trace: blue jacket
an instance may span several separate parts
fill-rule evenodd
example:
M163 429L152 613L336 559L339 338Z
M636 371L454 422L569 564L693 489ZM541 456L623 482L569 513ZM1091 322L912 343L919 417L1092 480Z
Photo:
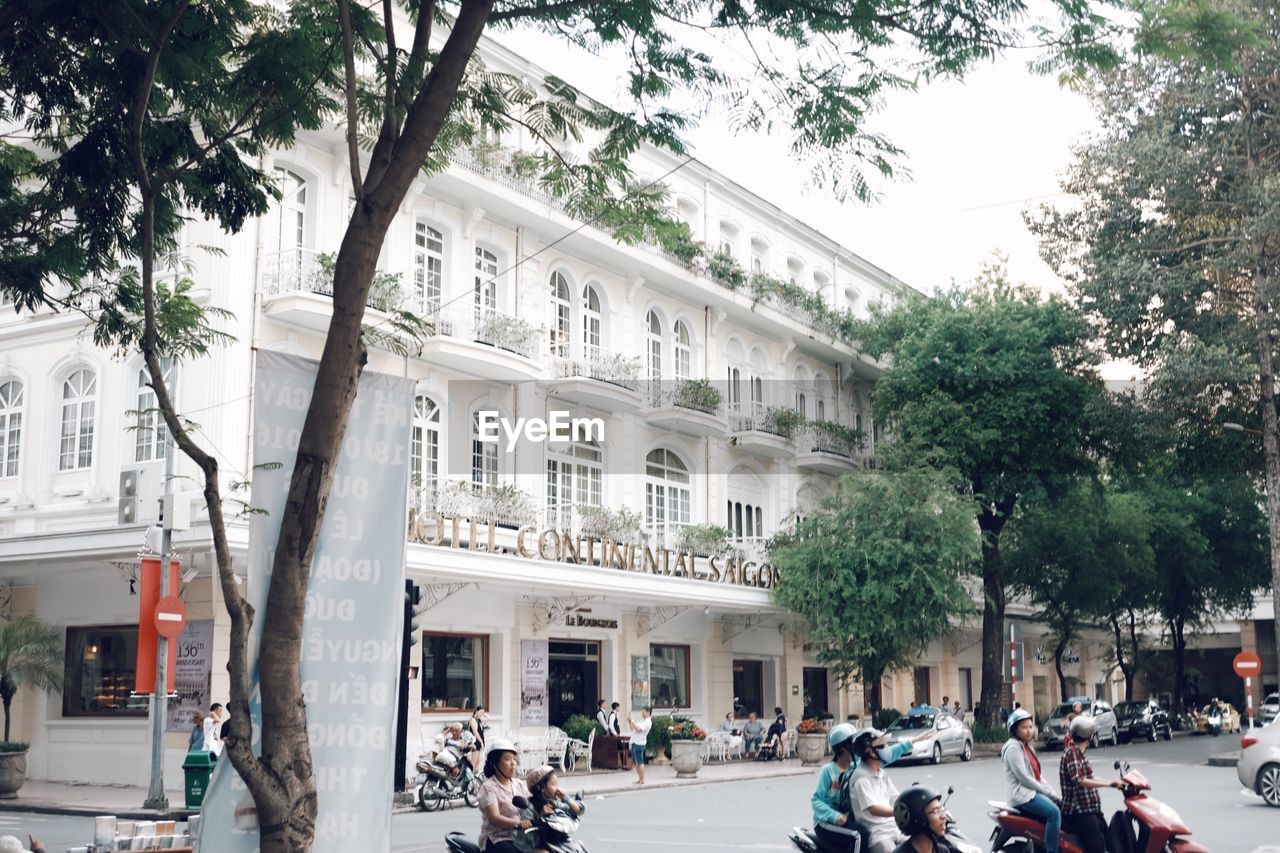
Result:
M835 823L842 812L840 806L848 806L847 799L842 805L841 796L846 789L848 778L852 774L853 766L843 772L834 761L828 763L821 769L811 801L814 825L822 823Z

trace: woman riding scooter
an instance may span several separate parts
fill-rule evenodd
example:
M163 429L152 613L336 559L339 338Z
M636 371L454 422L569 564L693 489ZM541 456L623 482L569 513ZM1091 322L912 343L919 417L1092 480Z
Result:
M482 853L522 853L515 842L517 833L532 826L532 822L521 816L521 811L513 802L514 797L529 798L529 791L524 781L516 777L518 762L516 747L510 741L495 738L486 756L483 771L486 780L479 791L479 807L481 814L479 846Z
M1009 715L1007 722L1010 738L1002 747L1001 754L1007 790L1007 800L1009 805L1044 821L1046 853L1058 853L1062 819L1058 793L1042 777L1040 763L1031 745L1035 735L1035 725L1031 714L1024 709L1018 708Z

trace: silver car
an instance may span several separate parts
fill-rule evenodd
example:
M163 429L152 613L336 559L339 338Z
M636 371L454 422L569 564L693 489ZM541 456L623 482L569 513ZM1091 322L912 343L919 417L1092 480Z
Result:
M945 711L928 705L913 709L893 722L886 731L892 740L911 741L923 731L928 731L933 735L913 744L913 752L900 760L927 760L937 765L946 756L954 755L967 762L973 757L973 735L968 726Z
M1241 741L1241 756L1237 764L1237 775L1242 785L1261 796L1268 805L1280 808L1280 722L1273 722L1264 727L1245 731Z
M1063 745L1065 737L1069 730L1067 718L1076 702L1082 706L1082 713L1092 716L1098 724L1098 730L1093 740L1094 745L1105 742L1115 745L1119 741L1119 722L1111 706L1104 701L1091 699L1086 696L1073 696L1053 709L1040 732L1041 741L1045 748Z
M1259 725L1266 726L1274 720L1280 715L1280 693L1270 693L1263 701L1259 709L1256 720Z

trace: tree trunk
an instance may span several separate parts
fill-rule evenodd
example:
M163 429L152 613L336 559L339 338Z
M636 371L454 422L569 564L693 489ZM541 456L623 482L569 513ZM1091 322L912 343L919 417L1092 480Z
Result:
M882 684L883 670L873 674L870 678L866 679L865 687L868 697L868 714L870 719L866 721L869 725L873 722L876 714L881 709L882 701Z
M13 696L7 692L0 698L3 704L4 720L4 726L3 739L7 744L10 740L10 709Z
M1069 694L1067 683L1067 678L1063 670L1062 659L1070 639L1069 633L1062 633L1059 636L1055 646L1055 652L1054 665L1059 683L1061 701L1065 702Z
M1136 674L1139 668L1140 652L1137 630L1137 616L1134 610L1128 610L1131 668L1126 674L1126 701L1133 701L1133 686Z
M1175 712L1180 713L1184 711L1187 688L1185 681L1185 626L1181 619L1169 621L1170 634L1175 660L1174 691L1174 700Z
M1271 305L1266 293L1269 286L1269 277L1256 269L1253 276L1253 296L1256 318L1256 334L1261 416L1267 518L1270 544L1271 583L1275 618L1273 622L1277 652L1276 659L1277 665L1276 678L1280 683L1280 432L1277 425L1273 335Z
M1003 557L999 549L999 537L1017 498L1008 498L990 510L979 514L978 521L982 536L983 581L984 592L980 702L984 721L993 726L999 724L999 713L1002 685L1006 600Z
M1113 630L1114 640L1114 647L1117 663L1123 674L1125 683L1125 701L1132 701L1133 685L1133 671L1132 662L1126 662L1125 641L1118 617L1113 613L1108 619Z

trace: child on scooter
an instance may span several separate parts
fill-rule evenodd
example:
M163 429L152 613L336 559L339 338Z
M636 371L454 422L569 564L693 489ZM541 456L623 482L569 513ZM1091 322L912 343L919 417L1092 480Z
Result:
M559 788L557 775L550 766L544 765L529 772L526 776L526 783L530 793L529 799L533 831L525 835L533 849L554 853L589 853L585 847L570 836L578 829L578 817L586 810L580 796L572 800Z

